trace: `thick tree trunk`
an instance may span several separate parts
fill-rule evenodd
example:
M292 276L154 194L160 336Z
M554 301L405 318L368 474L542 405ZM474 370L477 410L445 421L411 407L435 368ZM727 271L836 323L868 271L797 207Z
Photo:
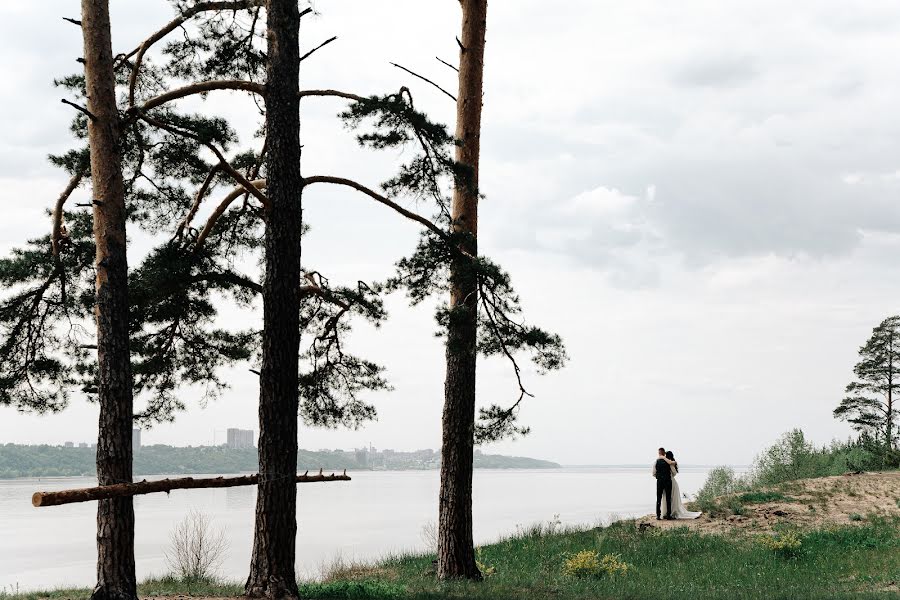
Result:
M446 353L445 397L442 426L441 482L439 502L438 575L441 579L461 578L481 579L474 552L472 512L472 480L475 416L477 314L478 299L477 279L465 260L460 260L451 265L450 317ZM456 160L470 170L464 182L455 187L452 204L452 215L455 230L466 235L461 247L470 255L477 255L478 195L478 181L487 0L460 0L462 11L462 27L456 137L460 142L456 151Z
M92 115L88 122L93 198L93 230L96 246L96 308L98 369L99 432L96 463L99 485L132 482L132 417L133 413L132 380L129 349L125 197L119 143L119 115L117 110L108 0L82 0L82 22L88 112ZM130 600L136 598L134 550L134 517L132 497L102 499L98 503L97 530L98 559L97 568L97 584L92 593L93 600Z
M301 228L301 191L299 123L299 13L297 0L267 0L268 58L266 91L267 189L270 206L266 215L265 258L266 269L263 293L264 324L260 380L259 437L259 477L255 530L249 577L244 590L248 596L275 598L298 597L295 563L297 487L294 483L297 467L298 359L300 336L299 332Z

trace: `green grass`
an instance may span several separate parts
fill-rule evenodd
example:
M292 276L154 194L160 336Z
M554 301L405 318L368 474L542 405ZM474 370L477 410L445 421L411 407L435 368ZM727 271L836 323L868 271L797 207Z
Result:
M205 579L197 580L168 577L152 578L138 584L138 593L141 597L150 596L172 596L176 595L220 597L238 596L243 593L243 583L227 582ZM88 588L63 588L51 590L22 593L17 594L14 589L7 588L0 588L0 600L88 600L92 591Z
M639 531L633 522L621 522L605 528L559 531L536 527L479 549L479 561L495 572L482 583L436 581L431 555L409 555L392 558L367 568L355 565L344 570L334 570L327 582L302 584L301 593L308 598L357 600L429 600L452 599L517 600L522 598L656 600L754 600L880 599L897 598L896 582L900 580L900 520L871 516L861 524L804 531L783 528L774 537L795 536L802 542L798 552L777 552L760 537L749 534L704 534L685 528ZM583 550L618 555L630 566L626 576L581 579L563 574L562 567L566 557ZM140 595L236 596L242 592L242 585L211 582L188 582L165 577L140 584ZM2 600L87 599L89 589L15 595L0 592Z
M336 593L327 597L419 600L454 599L510 600L519 598L671 600L688 598L716 600L753 599L897 598L895 583L900 577L900 520L874 520L863 525L795 533L802 539L802 549L791 559L773 552L752 535L706 535L685 528L641 533L628 521L603 529L554 533L536 533L510 538L481 549L481 561L496 571L482 583L457 582L441 583L435 580L432 564L433 556L406 556L378 564L379 578L365 579L365 575L356 571L357 583L368 585L378 582L387 586L370 596L341 596ZM620 555L631 567L624 578L579 579L562 575L564 557L582 550ZM339 580L323 584L322 590L336 590L348 582Z
M750 492L746 492L738 496L741 503L746 504L756 504L774 502L794 502L795 499L777 491L754 491Z

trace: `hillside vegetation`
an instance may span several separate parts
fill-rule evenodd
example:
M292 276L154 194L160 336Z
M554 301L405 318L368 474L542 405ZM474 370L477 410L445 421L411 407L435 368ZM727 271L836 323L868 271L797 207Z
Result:
M154 445L141 447L134 455L134 472L136 476L182 474L236 474L256 471L259 462L256 448L232 449L223 446L179 447ZM90 448L70 448L44 445L34 446L8 444L0 446L0 479L25 477L92 476L96 473L95 450ZM298 469L303 470L367 470L354 453L337 451L310 451L301 449L298 453ZM475 468L551 468L560 467L556 463L531 458L494 455L476 455ZM414 469L431 467L408 465L393 468Z

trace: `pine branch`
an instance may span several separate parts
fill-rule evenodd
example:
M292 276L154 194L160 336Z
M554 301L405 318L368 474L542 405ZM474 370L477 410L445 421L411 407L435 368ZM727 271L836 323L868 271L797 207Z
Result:
M234 11L247 9L264 5L264 0L239 0L235 1L200 2L189 8L152 35L133 50L120 58L119 65L124 64L130 57L135 56L129 79L129 88L128 97L129 107L133 107L135 102L135 92L137 81L143 58L149 48L190 19L200 13L210 11L230 10Z
M230 164L219 149L214 145L204 140L192 132L179 128L146 115L138 111L140 118L149 124L174 134L189 138L194 140L208 149L218 158L220 167L227 173L247 191L253 194L265 207L269 207L269 200L253 183L249 181Z

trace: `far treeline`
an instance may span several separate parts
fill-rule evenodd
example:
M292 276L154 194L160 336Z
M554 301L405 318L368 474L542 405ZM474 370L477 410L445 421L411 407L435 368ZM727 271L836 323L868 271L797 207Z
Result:
M258 455L256 448L234 449L221 446L175 447L164 445L152 445L135 450L133 471L136 476L161 475L188 475L205 474L228 475L257 471ZM31 477L91 476L96 475L95 450L91 448L7 444L0 446L0 479ZM327 471L379 469L406 470L436 469L439 465L439 455L435 452L429 457L422 452L412 453L395 453L391 455L365 453L361 455L353 451L315 451L299 449L297 458L299 471L316 471L321 467ZM517 469L559 468L557 463L539 459L475 453L474 468Z

